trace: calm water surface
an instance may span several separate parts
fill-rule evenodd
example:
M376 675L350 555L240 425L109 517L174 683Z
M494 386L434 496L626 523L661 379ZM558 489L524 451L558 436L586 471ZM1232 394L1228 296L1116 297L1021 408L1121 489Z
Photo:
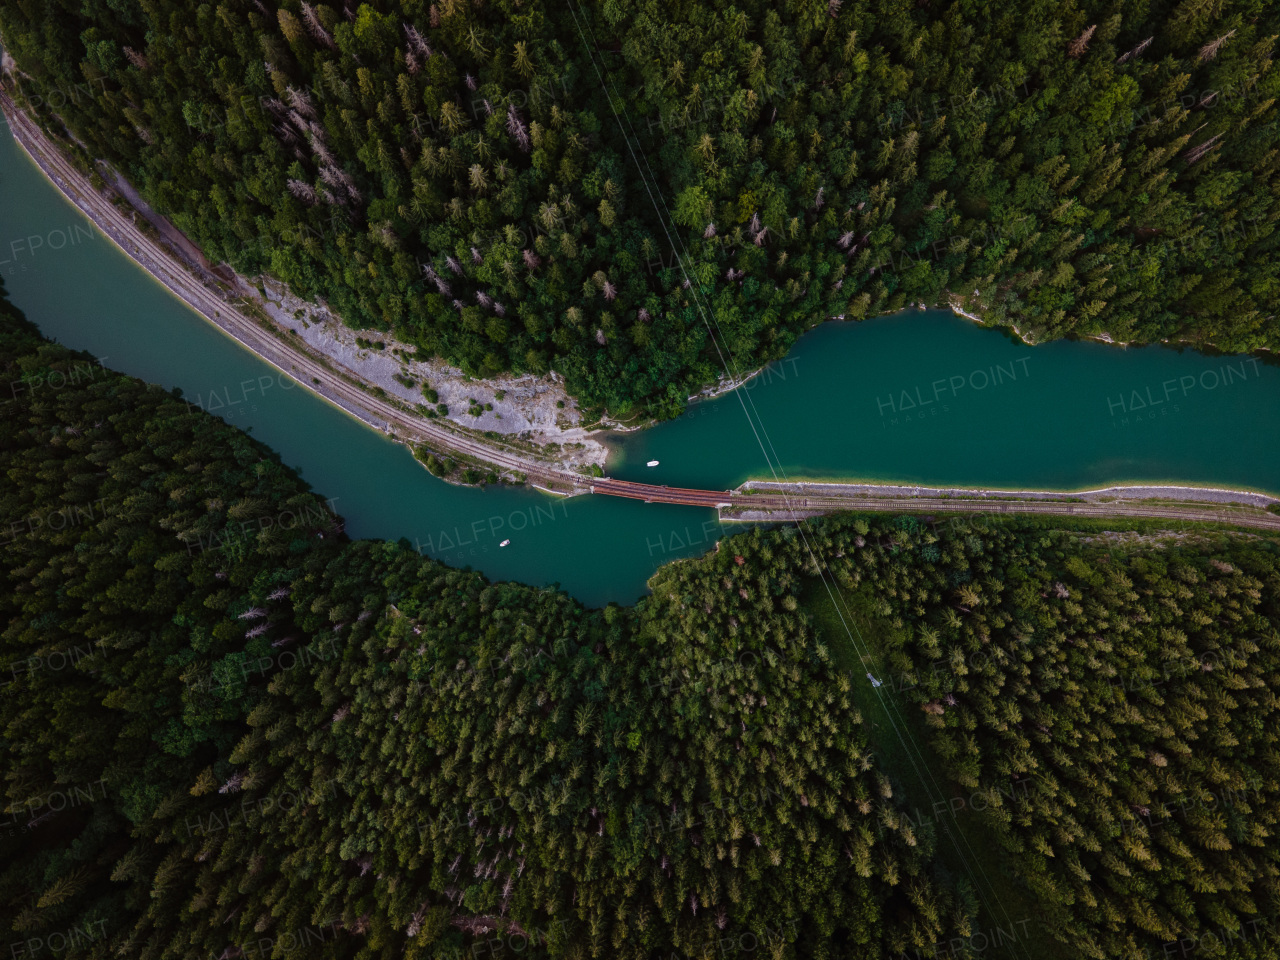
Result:
M533 491L508 488L471 489L452 486L432 477L407 450L295 384L185 306L108 241L39 172L0 123L0 272L12 300L49 338L99 356L110 367L167 387L180 386L189 398L220 396L229 402L215 412L273 448L345 517L349 535L359 538L407 539L424 552L454 566L471 566L494 579L511 579L536 585L558 583L584 603L631 602L646 592L646 580L662 562L706 551L721 533L713 511L597 497L556 498Z
M616 442L609 473L620 478L714 489L731 488L746 479L786 476L1004 488L1082 489L1116 482L1164 481L1280 492L1280 368L1249 356L1211 356L1159 346L1122 348L1093 341L1059 341L1033 347L945 312L911 312L867 322L826 324L807 334L790 353L737 392L691 407L683 418Z
M1171 480L1280 491L1280 371L1247 358L1213 358L1152 348L1124 351L1094 344L1058 343L1031 349L952 317L934 313L823 327L804 338L791 355L737 394L693 407L687 416L618 443L611 473L662 483L728 488L748 477L771 475L762 449L769 449L786 474L998 486L1080 486L1115 480ZM293 383L191 311L101 236L41 175L3 128L0 132L0 272L14 302L52 339L95 354L111 367L196 397L220 394L230 402L218 413L272 447L344 516L351 536L408 540L424 552L454 566L471 566L492 578L561 586L587 604L630 602L645 592L645 580L664 562L705 551L723 532L711 511L594 497L561 500L523 489L459 489L432 478L405 450Z

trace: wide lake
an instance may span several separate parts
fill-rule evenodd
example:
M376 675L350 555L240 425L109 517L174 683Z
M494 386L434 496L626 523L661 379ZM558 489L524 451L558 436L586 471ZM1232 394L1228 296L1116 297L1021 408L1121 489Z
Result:
M1249 357L1212 357L1160 348L1121 349L1094 343L1055 343L1031 348L943 313L931 312L819 327L745 389L692 407L685 417L617 441L611 474L659 483L726 489L749 477L841 478L997 487L1077 488L1115 481L1168 481L1280 491L1280 369ZM193 396L226 395L238 401L219 413L273 448L345 517L350 536L406 540L423 552L454 566L471 566L492 578L561 586L585 603L631 602L645 592L645 580L664 562L703 552L732 525L719 526L712 511L599 497L560 499L521 489L459 489L430 477L408 451L279 374L171 295L99 233L38 171L5 130L0 135L0 273L14 303L52 339L98 356L108 366Z

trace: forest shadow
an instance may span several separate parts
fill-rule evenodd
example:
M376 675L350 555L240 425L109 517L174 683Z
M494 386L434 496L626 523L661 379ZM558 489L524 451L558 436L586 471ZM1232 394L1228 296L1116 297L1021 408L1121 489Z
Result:
M826 645L835 666L851 678L851 698L862 716L864 732L872 749L876 767L889 777L897 800L917 832L927 832L934 840L934 857L949 878L967 881L978 894L979 912L971 942L984 933L991 942L981 956L1006 960L1078 960L1068 947L1052 936L1042 921L1046 908L1012 872L998 830L969 807L970 793L945 776L943 762L932 746L932 732L914 699L890 673L888 651L903 644L898 630L874 611L874 600L866 587L852 593L841 592L839 605L822 583L810 577L800 594L801 605L810 614L818 639ZM968 952L953 949L954 942L935 944L939 956L966 956ZM878 690L866 678L869 671L883 683ZM1003 931L1008 942L998 943L996 931ZM957 804L966 804L959 815L954 812ZM854 642L868 654L864 661ZM897 734L900 729L914 749Z

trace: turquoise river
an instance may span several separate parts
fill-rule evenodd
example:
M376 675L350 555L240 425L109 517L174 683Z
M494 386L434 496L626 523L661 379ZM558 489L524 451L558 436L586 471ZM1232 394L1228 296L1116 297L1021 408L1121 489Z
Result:
M1255 358L1210 356L1158 347L1124 349L1091 342L1062 342L1030 347L945 313L911 313L858 324L826 324L804 337L789 356L734 393L692 406L685 417L616 441L609 469L612 476L724 490L749 477L833 478L991 487L1073 489L1120 481L1164 481L1280 492L1280 369ZM0 273L14 303L52 339L99 356L105 365L192 395L227 394L244 397L224 417L272 447L343 515L351 536L402 539L450 565L475 567L491 578L560 585L584 603L631 602L646 591L645 580L664 562L706 551L731 525L720 526L711 510L593 497L560 500L522 489L453 487L433 478L401 447L282 376L185 306L110 243L47 182L4 129L0 134Z

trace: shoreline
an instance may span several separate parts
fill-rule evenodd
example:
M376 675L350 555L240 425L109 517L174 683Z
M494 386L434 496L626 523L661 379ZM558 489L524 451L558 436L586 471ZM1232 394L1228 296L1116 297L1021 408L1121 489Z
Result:
M120 173L99 159L94 166L112 190L134 208L201 282L216 289L228 284L237 296L261 316L273 335L312 354L369 390L378 391L412 411L423 405L436 412L436 418L473 433L495 432L532 445L542 456L576 466L602 465L607 451L583 424L581 412L563 385L563 378L553 372L543 375L505 373L488 379L474 378L440 358L419 359L416 346L402 342L386 331L355 329L345 324L323 299L307 300L295 295L287 285L266 274L252 278L236 273L227 263L216 266L171 221L155 212ZM449 412L440 415L438 404L444 403ZM429 400L425 392L429 388L436 400Z
M1225 353L1213 342L1196 342L1185 338L1177 340L1163 339L1156 341L1120 341L1113 338L1109 332L1096 333L1080 333L1070 332L1059 339L1069 340L1073 339L1094 341L1111 346L1125 348L1130 347L1166 346L1177 350L1188 348L1209 356L1209 350ZM963 305L965 299L949 292L946 307L954 314L970 320L986 329L999 330L1002 325L990 323L978 315L967 311ZM1003 325L1013 332L1020 342L1028 346L1036 346L1056 341L1051 340L1042 342L1027 339L1015 324ZM1246 352L1229 354L1233 356L1254 356L1259 353L1274 354L1273 349L1259 345Z
M345 413L402 445L426 444L437 453L488 466L514 482L546 493L575 495L589 492L594 479L559 462L549 462L517 449L503 449L470 434L469 428L444 419L426 419L406 411L381 390L383 400L351 371L333 370L334 358L321 353L318 358L301 349L270 318L270 311L244 291L249 282L225 268L213 267L175 227L163 231L118 188L114 190L131 212L164 236L163 244L142 231L77 169L49 136L16 105L0 84L0 104L16 143L60 194L90 220L104 236L165 289L259 359L291 377ZM1156 499L1242 504L1257 507L1280 502L1280 498L1262 492L1181 484L1116 484L1087 491L1012 490L835 481L799 481L785 484L750 480L738 487L739 494L827 490L846 501L848 510L860 509L859 500L888 504L938 496L955 504L1009 501L1099 501L1122 499L1126 492ZM766 364L738 378L725 378L690 398L693 403L728 395L760 374L770 365ZM965 309L961 298L951 295L948 305L953 313L992 329L981 317ZM268 317L257 321L236 309L241 304L256 308ZM651 425L647 423L608 431L622 435Z
M1280 502L1280 497L1258 491L1184 484L1117 484L1082 490L1023 490L831 481L771 481L747 480L737 488L744 493L812 493L816 495L856 496L909 500L946 498L973 502L1054 501L1101 503L1132 500L1139 501L1162 500L1225 504L1238 504L1263 508Z
M405 445L425 444L438 453L484 464L509 479L527 483L536 479L541 486L584 492L590 478L558 463L550 463L514 448L504 450L469 435L466 429L447 420L418 417L395 403L372 394L363 383L352 383L352 377L332 368L332 358L312 355L286 339L284 334L240 311L243 306L254 306L236 286L215 273L211 265L199 275L201 264L190 262L149 235L88 182L88 177L76 168L45 132L21 110L0 84L0 106L15 142L42 175L115 246L160 286L259 359L287 375L329 403L390 439ZM129 211L142 218L143 214L131 206Z
M947 308L957 315L969 319L985 329L999 329L1002 325L990 323L977 314L968 312L964 306L966 299L947 290ZM1037 346L1039 342L1027 338L1015 324L1005 325L1007 329L1011 330L1020 342L1028 346ZM1115 342L1109 340L1105 342Z
M687 402L691 404L715 399L733 392L746 384L764 372L772 364L780 361L769 361L759 367L738 377L724 376L715 383L705 387L697 393L688 396Z

